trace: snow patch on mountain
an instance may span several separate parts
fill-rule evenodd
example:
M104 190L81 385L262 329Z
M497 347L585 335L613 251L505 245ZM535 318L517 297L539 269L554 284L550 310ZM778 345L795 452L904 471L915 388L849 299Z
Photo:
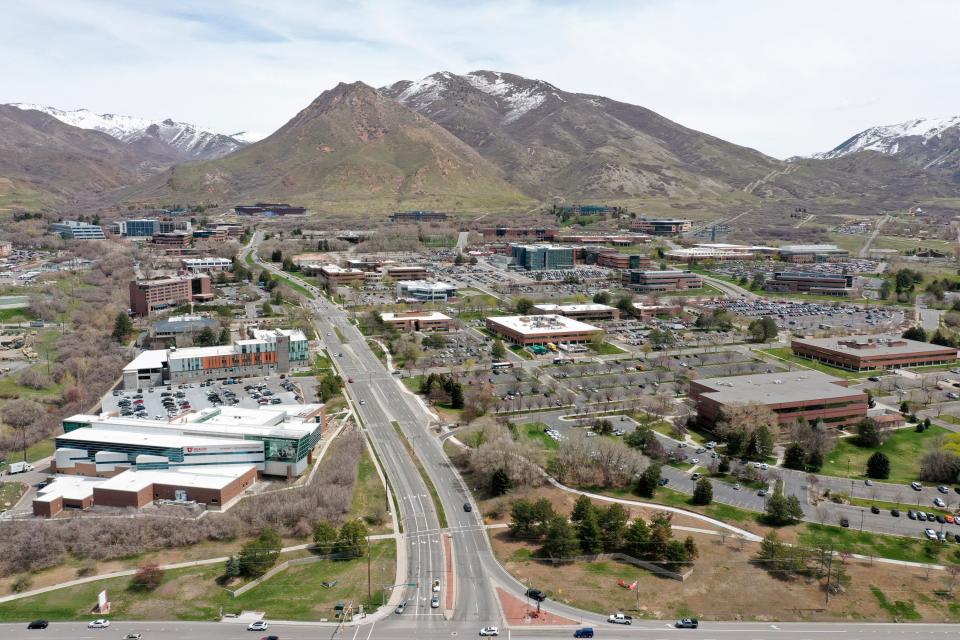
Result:
M854 136L830 151L814 154L813 158L824 159L836 158L865 150L872 150L888 155L896 155L901 147L901 143L905 138L922 137L921 144L925 144L934 138L939 136L946 130L960 125L960 116L945 118L921 118L893 125L872 127Z
M427 105L442 99L442 92L446 87L446 82L452 74L445 72L441 72L426 77L420 80L411 82L409 86L396 97L398 101L405 104L412 104L416 106Z
M184 158L209 159L222 157L250 143L246 140L218 133L210 129L169 119L158 121L118 114L97 114L85 109L67 111L44 105L17 103L12 102L11 106L26 110L37 110L75 127L103 132L127 144L136 144L153 141L167 145Z
M516 120L545 102L547 95L545 88L554 89L551 85L539 81L531 87L520 87L504 79L499 72L473 72L466 75L465 79L475 88L489 95L497 97L509 107L504 117L504 122L508 123ZM487 76L493 76L492 80Z

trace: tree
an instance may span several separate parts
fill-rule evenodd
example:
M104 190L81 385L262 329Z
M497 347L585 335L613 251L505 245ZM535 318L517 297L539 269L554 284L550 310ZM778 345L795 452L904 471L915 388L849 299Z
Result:
M914 326L909 328L902 333L902 337L906 339L924 342L927 342L927 332L920 326Z
M122 344L126 343L133 331L133 326L129 316L126 312L119 312L116 316L112 333L113 339Z
M891 292L891 285L889 280L884 280L881 284L879 291L879 295L880 299L884 300L888 300L890 296Z
M661 476L661 470L660 465L652 463L634 480L633 492L642 497L653 498Z
M855 429L856 433L855 442L858 446L869 448L874 448L879 447L882 443L882 433L877 423L873 419L866 418L857 424Z
M463 254L458 252L454 260L454 265L460 266L460 265L464 264L464 258Z
M890 460L884 453L877 451L872 454L867 463L867 476L876 479L885 479L889 478L890 470Z
M597 304L601 304L608 305L611 299L609 291L600 291L593 296L593 302Z
M646 521L641 517L637 517L626 530L624 545L627 552L634 557L641 558L647 554L650 541L650 530Z
M527 298L521 297L516 299L514 303L514 307L517 313L521 315L527 315L533 307L533 302Z
M490 495L497 496L503 495L512 489L512 482L508 473L504 467L498 467L491 476L490 487Z
M629 519L629 515L624 507L618 503L614 503L605 509L598 511L598 517L603 539L603 547L605 551L610 552L615 551L622 547L627 525Z
M501 339L495 339L491 348L491 355L494 359L499 361L503 360L506 356L506 349Z
M278 534L271 529L264 529L258 537L241 548L238 558L241 575L253 578L261 576L274 566L280 554L281 540Z
M596 510L591 508L586 513L577 526L577 535L581 551L586 554L595 554L600 553L603 549L602 535L598 519Z
M213 346L216 341L216 337L211 327L209 326L204 326L194 339L194 344L197 346Z
M801 470L805 469L805 463L807 456L805 449L800 443L794 442L787 446L784 456L783 466L790 469Z
M18 398L6 403L0 411L0 419L10 427L20 432L24 460L26 460L27 436L27 429L39 421L45 413L42 406L33 400Z
M563 516L555 515L547 524L543 548L544 554L555 560L559 560L571 558L577 555L579 550L579 544L576 532L571 524Z
M225 564L224 576L228 578L235 578L240 576L240 566L238 556L230 555Z
M157 588L162 582L164 575L163 570L155 563L149 563L140 567L131 580L130 589L142 591L151 591Z
M341 553L346 553L358 556L364 556L367 550L366 545L366 540L368 533L366 525L359 518L345 522L341 527L337 542L337 550Z
M778 335L778 331L775 320L769 317L764 317L753 320L748 326L748 330L751 336L752 341L760 343L769 342L776 339Z
M703 506L708 505L712 502L713 496L712 483L708 478L702 477L697 482L693 494L693 502L694 504Z
M464 398L462 385L460 383L456 383L451 387L450 394L451 399L450 402L451 409L462 409L464 406Z
M807 465L810 471L814 472L818 471L822 468L824 461L823 454L816 450L811 451L807 459Z
M580 523L585 519L588 513L594 511L594 507L590 498L585 495L580 495L575 502L570 518L573 523Z
M279 248L272 250L270 262L281 262L283 258L282 252Z
M222 345L230 345L230 332L227 327L223 327L220 332L217 340L217 344Z
M783 484L783 480L778 480L775 485L773 494L767 501L765 508L765 512L768 523L774 526L779 526L797 523L803 516L803 511L798 498L794 494L788 497L784 495Z
M747 457L763 460L773 454L774 440L769 428L765 425L761 425L751 434L746 453Z
M331 554L335 550L338 538L338 532L335 526L327 521L320 521L314 526L313 533L313 543L319 553L324 555Z

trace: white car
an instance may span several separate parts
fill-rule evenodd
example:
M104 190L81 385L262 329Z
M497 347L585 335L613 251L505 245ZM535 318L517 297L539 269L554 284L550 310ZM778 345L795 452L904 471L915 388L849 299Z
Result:
M267 630L267 622L262 620L258 620L251 623L247 626L247 631L263 631Z
M944 502L941 498L937 497L933 499L933 504L938 507L943 508L946 506Z
M928 528L924 530L924 532L928 539L932 540L936 540L937 538L937 534L935 530Z
M110 626L110 621L106 619L97 619L88 623L88 628L106 628Z
M693 465L699 464L700 460L697 458L691 458L690 461Z
M441 587L441 583L439 579L435 579L432 584L432 591L436 593L440 591Z
M431 600L431 608L439 608L440 604L439 597L440 596L434 595Z
M493 636L498 636L499 632L498 628L493 626L489 626L481 629L479 633L480 637Z

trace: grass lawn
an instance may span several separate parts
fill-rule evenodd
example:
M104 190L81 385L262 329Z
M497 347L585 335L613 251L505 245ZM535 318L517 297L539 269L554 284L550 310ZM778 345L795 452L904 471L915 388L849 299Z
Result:
M15 505L26 490L26 485L22 483L14 481L10 481L0 483L0 510L8 509Z
M38 460L52 456L55 450L54 438L50 437L39 441L26 449L26 460L32 463ZM6 471L10 462L23 461L23 455L22 451L11 452L8 458L8 463L0 464L0 471Z
M808 547L829 549L906 561L935 563L942 550L950 547L941 543L928 544L926 540L896 536L889 536L860 531L850 528L807 523L799 535L799 542Z
M273 276L281 279L289 286L309 299L315 299L315 295L303 286L290 278L276 274L272 274Z
M559 448L559 443L555 440L549 437L543 430L550 427L546 424L538 422L518 425L517 428L521 438L535 443L542 448L549 451L555 450Z
M354 492L350 518L362 518L370 528L372 534L386 533L391 532L392 528L387 517L387 502L386 491L367 450L365 449L359 461L357 482Z
M528 359L533 359L533 355L523 347L519 345L510 345L509 349L523 358Z
M697 512L727 522L736 523L741 525L748 524L760 524L760 514L733 506L714 502L706 506L693 505L691 494L679 492L668 488L660 487L655 494L655 498L650 501ZM644 498L634 498L640 500Z
M93 617L90 612L100 590L107 589L112 606L111 617L133 620L216 620L221 606L226 614L243 610L263 610L272 619L308 620L333 619L333 606L340 601L365 602L367 593L367 558L336 561L328 560L291 567L237 598L233 598L215 582L224 570L221 564L167 571L160 586L152 592L142 592L129 589L130 577L116 578L53 591L33 597L0 604L0 621L9 622L42 618L50 620L85 620ZM381 577L388 582L393 582L396 552L394 540L386 540L371 545L371 572L375 583L372 587L373 603L379 604L381 593L377 587ZM332 588L323 587L321 583L334 580L338 583Z
M336 335L338 339L341 343L347 343L347 340L340 329L336 326L333 327L333 328Z
M411 391L415 393L419 393L420 386L424 378L424 375L414 375L416 376L406 377L402 378L403 384Z
M696 289L688 289L677 291L666 292L662 294L665 297L685 297L708 296L712 297L719 296L724 296L723 292L714 286L704 281L702 288Z
M891 466L888 482L908 484L919 478L920 469L919 460L929 444L938 437L948 435L949 431L933 424L921 434L910 428L897 430L877 449L863 448L854 444L851 438L841 438L832 452L828 454L820 473L840 477L848 477L848 459L849 461L849 472L852 477L861 479L865 478L865 469L868 458L877 450L884 452L890 460Z
M608 342L604 341L605 342L600 343L599 347L595 350L597 354L602 355L611 355L627 353L624 350Z
M23 322L33 320L37 317L29 308L0 308L0 323L10 323Z
M798 357L793 354L791 348L780 348L761 350L760 352L781 360L798 365L802 367L819 371L836 377L848 379L861 379L876 375L883 372L866 371L864 372L854 372L838 368L816 361Z

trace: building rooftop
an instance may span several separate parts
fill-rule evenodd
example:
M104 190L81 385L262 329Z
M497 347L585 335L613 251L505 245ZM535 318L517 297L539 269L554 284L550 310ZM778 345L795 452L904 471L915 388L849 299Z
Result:
M440 282L435 282L424 280L402 280L397 282L397 285L409 289L414 289L436 291L445 291L453 289L456 289L456 286L448 283Z
M38 490L34 501L45 502L51 502L59 498L80 501L92 496L93 489L103 483L104 479L69 475L58 475L55 480L46 486Z
M155 484L174 485L187 488L222 489L255 467L251 465L213 465L208 467L171 468L162 470L129 470L100 483L99 488L107 490L130 491L138 491Z
M160 369L167 360L167 349L161 349L159 350L150 350L144 351L137 355L133 360L123 367L123 371L134 371L144 369Z
M889 355L899 355L911 353L941 353L948 350L956 352L958 349L902 338L896 335L882 335L880 336L856 336L821 338L794 338L792 342L840 352L851 355L864 356Z
M153 323L153 328L155 332L188 331L194 329L201 329L204 327L214 327L218 324L215 319L198 316L176 316Z
M836 245L830 244L797 244L795 245L784 245L778 248L782 252L805 253L809 252L813 253L824 252L846 252L845 250L839 249Z
M529 336L552 334L559 332L600 332L601 328L563 316L551 314L528 316L491 316L486 320L510 330Z
M560 314L566 313L591 312L606 312L615 310L616 308L611 306L597 303L575 304L570 304L564 305L548 303L539 303L534 305L535 309L547 312L552 312Z
M843 380L815 371L804 371L782 372L762 374L722 377L699 380L696 383L714 390L700 394L723 404L744 404L755 403L766 404L820 400L858 395L866 397L862 392L842 386Z
M511 243L510 246L515 247L522 248L528 251L549 250L568 250L572 251L571 247L562 245L541 243L535 244Z
M420 320L429 321L450 320L450 317L442 313L434 311L414 311L410 312L405 312L393 313L387 312L381 313L381 319L385 322L404 320Z
M350 273L361 274L364 272L358 269L352 268L345 268L335 264L322 264L319 268L326 273L334 274L335 273Z
M306 341L307 337L301 329L285 329L277 328L275 329L254 329L252 332L255 340L262 341L271 341L280 336L286 336L292 341Z
M255 444L242 439L231 439L220 437L206 437L194 435L185 435L174 432L165 433L159 430L147 431L139 431L120 429L100 429L95 428L80 428L57 436L58 440L71 443L81 449L85 443L103 442L113 444L135 446L148 446L179 449L189 447L220 446L226 445L251 446ZM141 423L145 427L159 427L169 429L172 425L166 422L147 420L127 420L129 424ZM93 425L106 422L100 418L92 418ZM124 424L118 420L113 424Z

